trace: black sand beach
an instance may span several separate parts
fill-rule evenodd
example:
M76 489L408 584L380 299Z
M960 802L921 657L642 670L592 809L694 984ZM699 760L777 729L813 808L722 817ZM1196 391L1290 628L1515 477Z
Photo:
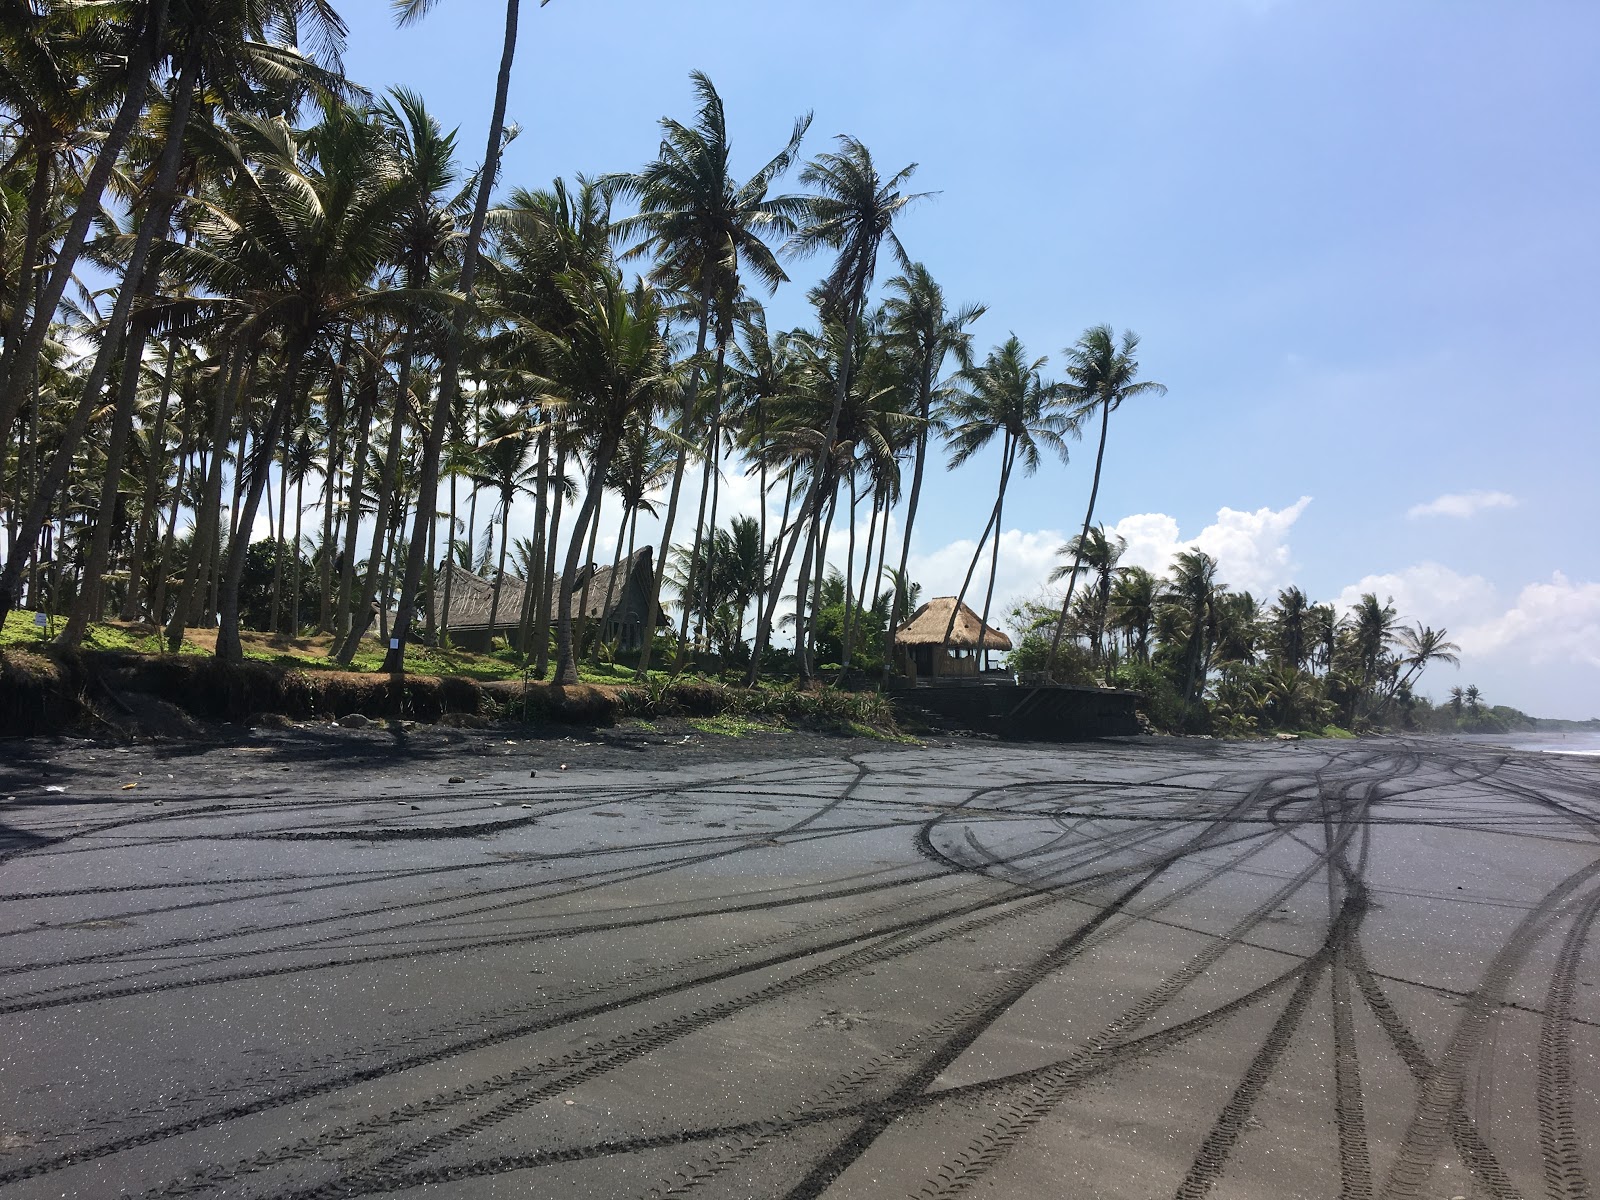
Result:
M1600 1010L1600 761L1437 742L1226 743L1166 740L1034 748L964 740L911 749L800 734L725 740L666 728L550 738L419 728L408 733L295 729L225 745L0 744L0 1196L875 1197L1408 1197L1585 1195L1600 1171Z

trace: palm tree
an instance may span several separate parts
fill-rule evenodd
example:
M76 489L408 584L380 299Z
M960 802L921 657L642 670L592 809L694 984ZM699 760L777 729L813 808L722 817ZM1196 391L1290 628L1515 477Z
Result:
M1373 593L1362 594L1351 615L1351 647L1361 674L1363 691L1372 689L1383 670L1385 653L1395 639L1396 612L1391 600L1381 604Z
M1072 559L1072 565L1063 564L1052 571L1048 581L1057 583L1071 571L1078 571L1094 577L1095 583L1091 604L1091 648L1096 664L1105 662L1104 634L1110 613L1111 594L1118 569L1117 564L1126 549L1126 539L1107 532L1102 524L1062 545L1056 552L1058 557Z
M942 290L922 263L912 263L903 274L890 279L885 288L889 294L883 305L888 346L901 358L914 383L918 421L911 487L907 500L899 567L891 577L897 582L905 579L913 530L919 506L936 380L948 355L954 354L962 368L970 367L972 335L968 328L987 311L983 304L970 304L949 313ZM891 632L910 610L903 595L895 591L889 624ZM893 636L886 638L884 672L889 672L893 653Z
M467 233L461 249L461 264L457 289L465 301L457 311L441 357L437 399L423 442L418 482L417 512L400 590L397 620L391 635L391 647L381 669L395 673L404 671L404 652L426 558L430 527L436 520L438 486L443 444L458 389L461 353L472 314L480 247L503 147L510 78L516 47L520 5L518 0L507 0L502 52L484 160L478 179L478 189ZM417 22L433 7L436 0L390 0L401 26ZM550 0L539 0L542 9Z
M1156 619L1158 589L1156 577L1143 567L1130 566L1118 569L1110 600L1109 617L1112 627L1122 632L1128 644L1128 650L1139 662L1148 663L1150 659L1150 638Z
M251 529L285 420L308 384L304 373L317 338L359 316L398 308L392 297L370 287L374 269L391 256L404 193L380 127L363 111L330 104L322 120L305 135L317 158L314 167L304 160L301 140L284 121L235 118L243 143L249 147L258 165L238 167L226 209L209 206L194 219L198 234L194 244L169 248L181 275L224 300L193 302L198 313L236 322L245 342L258 347L270 335L282 339L282 380L255 448L235 527L242 534L230 544L219 595L218 657L232 662L240 659L238 591Z
M1459 645L1448 640L1448 630L1435 630L1420 623L1412 627L1401 627L1394 638L1401 651L1401 664L1405 671L1405 675L1397 680L1394 692L1410 686L1413 680L1432 662L1440 662L1459 667Z
M535 479L535 467L529 460L536 433L521 416L497 419L490 427L486 443L478 448L477 468L472 480L476 486L493 489L498 495L497 513L501 530L500 545L489 619L490 636L496 625L502 588L505 577L511 507L517 494L531 492Z
M1172 570L1172 578L1162 598L1181 621L1183 641L1184 684L1182 695L1185 705L1190 708L1197 705L1205 685L1205 668L1209 652L1208 638L1221 592L1218 581L1218 565L1215 559L1198 549L1179 553Z
M942 643L947 648L959 610L992 529L994 540L989 580L981 620L986 628L997 574L1004 500L1013 469L1019 460L1027 476L1037 471L1042 449L1053 451L1064 463L1067 459L1066 438L1076 432L1075 420L1057 407L1058 387L1040 376L1048 357L1029 360L1021 340L1014 335L990 352L981 365L962 369L944 405L943 422L948 428L949 468L955 470L1000 434L1002 441L1000 471L995 502L951 612Z
M1140 339L1131 331L1125 331L1119 346L1110 325L1098 325L1087 330L1075 345L1066 351L1067 363L1066 372L1072 394L1085 415L1095 407L1100 408L1102 421L1090 497L1081 533L1086 534L1093 520L1102 468L1110 414L1127 399L1146 394L1164 395L1165 385L1151 381L1136 381L1139 365L1135 355ZM1046 663L1046 678L1053 667L1065 625L1078 572L1075 568L1068 580L1068 585Z
M734 327L734 306L741 287L741 271L747 271L771 290L788 279L763 237L789 234L802 207L799 198L768 196L769 189L792 165L812 116L797 118L785 147L742 185L731 174L731 150L723 103L707 75L695 70L690 77L699 102L693 126L663 117L659 156L636 173L606 177L606 187L637 202L638 213L617 223L618 234L640 238L624 259L650 252L657 262L652 275L660 288L692 294L697 302L696 347L683 397L679 434L685 441L679 446L662 533L662 547L653 582L654 595L645 615L643 648L638 669L641 679L648 672L661 587L686 468L708 333L716 316L716 372L712 398L713 414L720 405L724 355ZM717 448L714 417L708 439L706 481L710 480ZM707 487L703 487L696 543L704 527Z
M1312 629L1312 608L1304 592L1297 587L1292 586L1278 592L1277 604L1272 616L1272 627L1280 660L1294 671L1299 671L1311 655Z
M571 299L578 318L559 335L536 331L548 372L539 380L541 401L566 408L568 418L579 426L589 447L586 492L574 520L564 572L560 579L557 618L558 656L556 683L578 683L572 620L572 593L590 522L597 513L609 467L631 423L657 406L667 382L668 365L658 306L649 292L629 292L615 272L606 272L598 281L574 284Z
M836 445L840 416L853 372L854 343L864 310L866 295L875 276L879 251L886 242L899 263L906 268L910 262L892 226L910 205L931 194L902 192L902 187L917 169L913 162L885 180L880 175L867 147L856 138L840 135L838 152L824 152L801 172L800 182L816 190L805 202L804 224L786 244L791 252L802 255L825 249L833 251L836 260L818 290L824 320L835 322L844 330L830 418L817 443L820 454L829 454ZM817 521L823 507L822 483L827 471L814 471L795 529L785 546L774 579L786 578L803 524ZM756 681L781 586L774 586L758 622L748 683Z

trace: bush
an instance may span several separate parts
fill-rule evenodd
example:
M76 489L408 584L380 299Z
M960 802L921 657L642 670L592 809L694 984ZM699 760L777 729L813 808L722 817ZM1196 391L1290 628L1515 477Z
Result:
M1176 687L1165 672L1153 665L1136 662L1125 662L1116 669L1114 679L1118 687L1140 693L1142 697L1140 707L1155 728L1161 732L1174 733L1183 731L1186 707Z

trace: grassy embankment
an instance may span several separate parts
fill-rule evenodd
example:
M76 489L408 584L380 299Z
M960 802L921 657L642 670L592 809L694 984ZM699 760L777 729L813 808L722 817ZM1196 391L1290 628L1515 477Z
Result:
M735 736L795 726L901 740L889 701L876 692L805 691L792 687L731 688L711 679L654 672L641 684L625 666L584 664L576 687L523 681L522 666L508 649L488 654L414 646L407 651L407 675L399 679L378 672L384 653L375 638L363 646L348 671L328 659L329 637L292 638L245 632L243 664L227 668L214 659L215 631L189 629L179 654L163 653L159 635L147 626L95 624L78 652L62 652L49 643L52 630L35 628L31 613L14 613L0 630L0 735L56 732L88 724L137 724L146 697L202 721L251 721L269 713L300 719L335 719L358 713L368 717L479 722L498 720L606 725L623 718L690 717L702 732Z

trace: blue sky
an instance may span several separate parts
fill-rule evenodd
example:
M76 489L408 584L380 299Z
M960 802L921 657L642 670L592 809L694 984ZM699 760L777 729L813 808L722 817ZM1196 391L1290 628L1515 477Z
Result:
M555 0L545 9L525 0L509 113L523 128L506 159L508 184L636 167L653 155L660 115L693 116L687 72L704 69L722 92L744 172L780 147L795 114L813 109L812 153L839 132L861 137L886 170L917 161L916 186L940 193L905 219L901 237L957 300L988 303L977 341L984 348L1013 332L1054 363L1085 326L1102 321L1141 332L1145 373L1171 390L1115 417L1098 515L1130 539L1129 557L1159 568L1176 547L1194 542L1218 555L1230 583L1265 595L1292 580L1317 599L1392 594L1403 615L1448 627L1464 649L1462 670L1431 669L1423 690L1476 681L1489 698L1544 715L1600 716L1600 339L1600 235L1597 230L1600 8L1573 2L1312 3L1308 0L1120 0L1115 4L812 3L798 8L727 0ZM375 90L399 82L419 90L475 162L482 154L505 10L492 0L444 0L418 27L394 30L386 0L344 0L350 75ZM1093 443L1009 494L997 595L1009 599L1038 592L1062 536L1082 519ZM931 594L954 592L991 500L995 464L984 460L936 481L919 519L913 573ZM822 265L801 261L770 306L775 325L804 321L803 292Z

